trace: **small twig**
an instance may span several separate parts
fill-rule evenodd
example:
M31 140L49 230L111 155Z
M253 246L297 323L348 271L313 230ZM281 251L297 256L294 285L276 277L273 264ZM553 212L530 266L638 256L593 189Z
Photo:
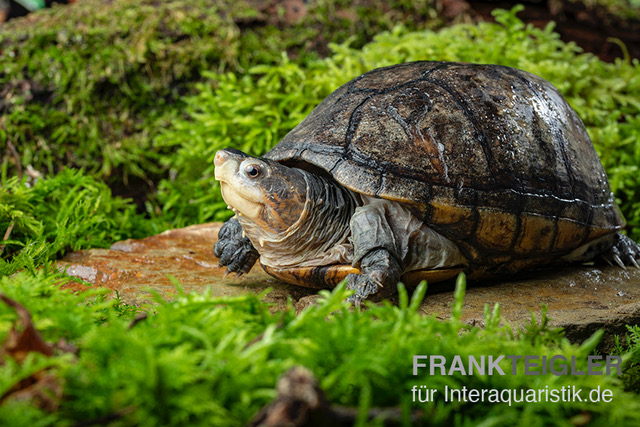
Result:
M10 136L9 132L4 124L5 123L0 123L0 127L5 131L7 142L7 148L10 152L9 154L14 157L17 171L17 176L22 180L23 174L23 170L21 162L20 156Z
M130 330L136 326L139 323L147 319L148 318L148 314L146 313L141 313L136 315L129 325L128 328Z
M4 250L6 245L6 241L9 239L15 224L13 219L12 220L4 235L3 239L3 243L0 246L0 255L2 254Z
M360 409L333 405L328 401L324 392L319 386L318 381L308 369L298 366L290 369L279 379L276 388L278 393L276 398L257 412L249 423L250 427L274 427L278 426L305 427L330 425L339 426L351 426L355 424L360 416ZM367 421L375 420L385 426L404 425L405 415L400 407L389 407L387 408L370 408L367 415ZM409 414L411 425L423 424L425 419L424 410L416 409Z

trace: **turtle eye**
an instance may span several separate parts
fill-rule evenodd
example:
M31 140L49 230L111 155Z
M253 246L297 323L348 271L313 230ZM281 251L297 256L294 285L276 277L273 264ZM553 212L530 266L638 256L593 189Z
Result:
M249 164L244 168L245 175L251 179L255 179L261 175L262 171L260 166L256 164Z

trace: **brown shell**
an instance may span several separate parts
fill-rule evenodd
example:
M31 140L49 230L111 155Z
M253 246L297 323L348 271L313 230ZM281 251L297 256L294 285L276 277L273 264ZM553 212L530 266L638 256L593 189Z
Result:
M265 156L287 164L311 164L331 174L338 183L358 193L407 203L434 229L455 242L475 265L511 265L519 269L538 260L564 254L596 238L619 230L625 224L615 204L606 175L581 120L551 84L532 74L505 66L436 62L414 62L374 70L352 80L335 91Z

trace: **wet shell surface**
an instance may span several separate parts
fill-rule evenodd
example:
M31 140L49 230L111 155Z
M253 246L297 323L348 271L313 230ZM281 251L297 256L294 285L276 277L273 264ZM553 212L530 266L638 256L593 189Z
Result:
M437 62L414 62L374 70L352 80L335 91L264 157L329 175L340 184L358 193L401 202L411 207L430 227L456 243L473 265L512 265L514 271L566 253L599 237L617 232L624 224L611 192L605 172L582 122L555 88L545 80L526 72L503 66Z

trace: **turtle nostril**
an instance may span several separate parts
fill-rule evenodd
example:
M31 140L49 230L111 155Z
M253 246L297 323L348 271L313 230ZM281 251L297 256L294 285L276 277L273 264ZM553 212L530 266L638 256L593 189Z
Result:
M219 150L216 154L214 158L214 164L216 167L221 166L228 158L228 154L223 150Z

